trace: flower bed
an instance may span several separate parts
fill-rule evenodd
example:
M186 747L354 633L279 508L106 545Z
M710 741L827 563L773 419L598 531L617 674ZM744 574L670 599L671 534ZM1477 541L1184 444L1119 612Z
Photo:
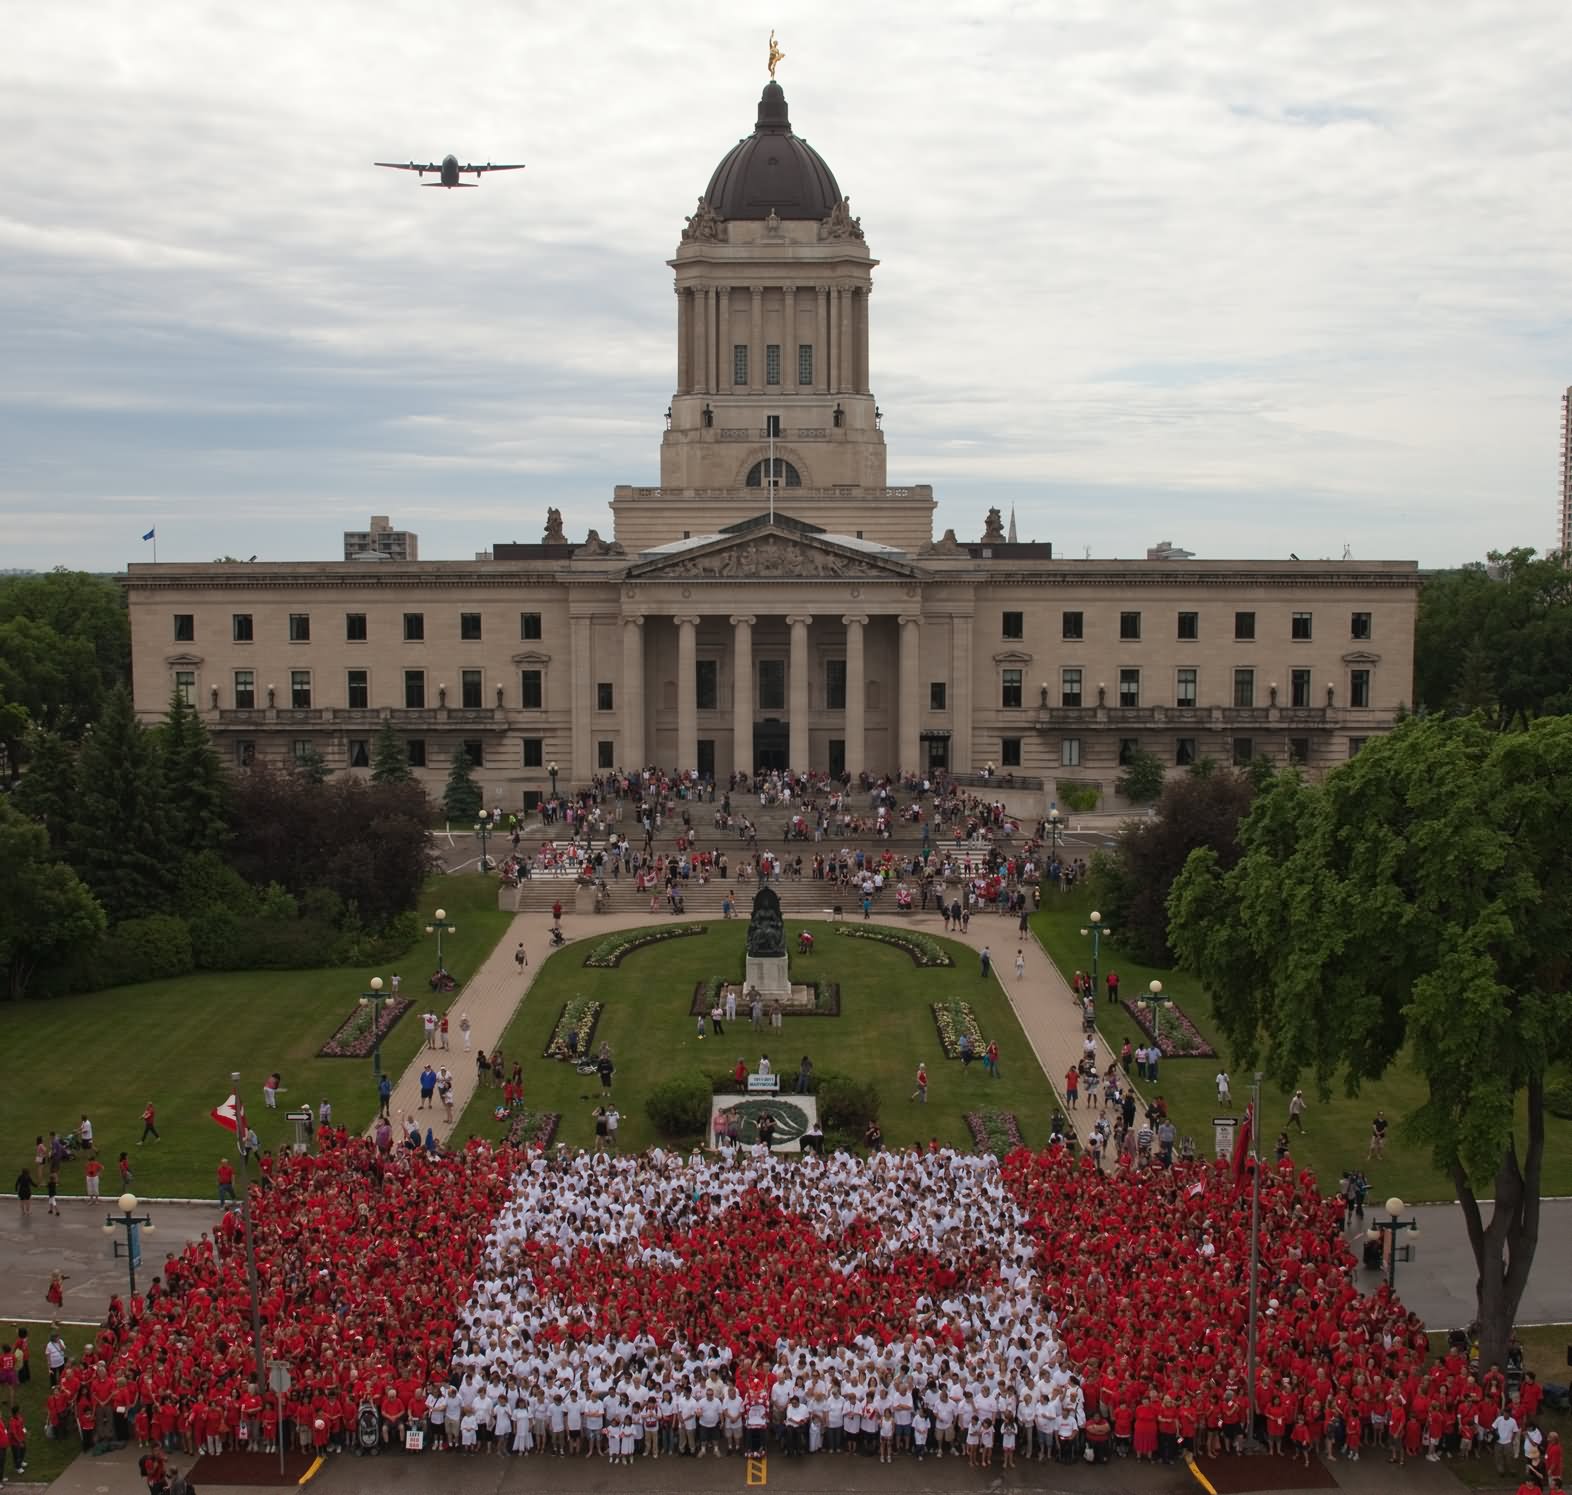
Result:
M1162 1008L1157 1045L1161 1056L1171 1058L1193 1057L1208 1058L1216 1057L1216 1050L1207 1041L1181 1007L1174 1003L1167 1003ZM1126 1010L1149 1040L1153 1037L1154 1025L1150 1004L1144 1001L1127 1003Z
M503 1145L543 1149L549 1147L554 1139L560 1120L560 1113L532 1111L519 1102L515 1102L510 1112L499 1107L497 1119L507 1123L502 1139Z
M542 1056L548 1059L575 1062L582 1061L590 1052L591 1043L603 1004L583 997L577 997L564 1005Z
M678 924L650 927L620 932L602 939L593 946L583 963L586 967L615 968L630 953L640 948L674 938L702 935L708 932L707 926L700 924Z
M872 940L901 949L920 967L947 967L955 964L948 953L935 941L925 935L868 924L837 925L835 933L844 937Z
M841 1013L840 985L835 982L808 982L793 984L806 985L814 994L813 1008L785 1006L782 1011L784 1017L838 1017ZM726 983L722 977L695 983L689 1016L710 1015L718 1001L723 1006ZM738 1024L751 1023L749 1007L742 999L740 981L737 1016L730 1021Z
M957 1059L961 1058L960 1039L963 1032L971 1036L973 1057L980 1059L987 1047L987 1042L982 1033L970 1004L963 1001L931 1003L931 1009L941 1045L947 1058Z
M1014 1113L990 1108L966 1113L965 1120L971 1132L976 1152L989 1152L1001 1159L1017 1148L1024 1146L1017 1119Z
M378 1042L386 1037L398 1021L413 1005L411 998L388 998L378 1005L368 1001L364 1006L357 1004L349 1016L326 1043L317 1051L317 1057L365 1058L371 1055ZM374 1013L376 1026L373 1030Z

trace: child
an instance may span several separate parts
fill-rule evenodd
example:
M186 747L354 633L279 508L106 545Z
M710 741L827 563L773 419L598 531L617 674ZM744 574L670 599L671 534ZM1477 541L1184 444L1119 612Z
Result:
M879 1417L879 1443L881 1464L891 1464L895 1430L895 1421L892 1407L886 1406Z
M924 1405L920 1403L915 1409L911 1425L914 1449L918 1462L924 1460L931 1421Z
M477 1417L472 1409L461 1415L460 1426L461 1456L473 1456L477 1451Z
M1017 1439L1017 1426L1013 1417L1007 1414L1001 1422L1000 1432L1002 1451L1002 1468L1007 1470L1014 1468L1014 1457Z
M966 1448L966 1459L969 1467L980 1467L980 1451L982 1423L980 1419L973 1418L967 1427L965 1436Z
M118 1160L118 1167L122 1192L130 1192L133 1181L133 1174L127 1151L121 1151Z
M994 1439L994 1427L992 1419L986 1417L981 1420L978 1442L979 1467L986 1469L991 1467Z
M1308 1468L1309 1462L1311 1438L1309 1427L1302 1410L1297 1417L1292 1428L1291 1439L1294 1446L1300 1453L1304 1467Z

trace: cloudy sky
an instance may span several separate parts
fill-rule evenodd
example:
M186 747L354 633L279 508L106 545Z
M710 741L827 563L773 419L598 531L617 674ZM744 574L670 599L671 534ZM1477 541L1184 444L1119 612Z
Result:
M675 381L675 305L666 260L716 161L752 124L770 25L779 30L793 124L828 159L878 255L872 358L896 482L934 482L942 525L974 538L990 505L1016 506L1022 538L1051 539L1065 555L1131 555L1164 538L1208 555L1403 558L1439 565L1554 536L1561 392L1572 378L1572 17L1563 0L1325 0L1298 8L1243 0L927 4L592 3L277 0L266 6L90 0L35 7L0 47L0 131L8 160L0 211L0 567L115 566L152 557L140 535L156 525L160 559L333 557L372 511L420 533L423 556L466 557L497 540L538 539L547 505L562 507L570 535L608 526L612 484L655 481L661 417ZM454 197L368 163L448 153L529 164Z

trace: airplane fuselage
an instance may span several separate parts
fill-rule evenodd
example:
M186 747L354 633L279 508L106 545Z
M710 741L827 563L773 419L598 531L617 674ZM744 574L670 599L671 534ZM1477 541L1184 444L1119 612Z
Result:
M443 186L450 188L460 185L459 180L459 166L455 156L450 154L443 158L441 165L441 181Z

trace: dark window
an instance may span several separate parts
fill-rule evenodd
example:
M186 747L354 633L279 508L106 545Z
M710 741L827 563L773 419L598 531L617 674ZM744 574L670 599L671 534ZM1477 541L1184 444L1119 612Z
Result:
M1176 707L1195 707L1197 703L1198 672L1195 668L1182 668L1177 671L1176 684Z
M298 765L304 764L312 757L314 750L312 741L308 739L294 739L292 743L292 753L293 761Z
M1018 708L1022 706L1022 671L1018 669L1006 669L1002 671L1001 688L1001 705L1005 708Z
M1290 762L1296 764L1308 764L1310 755L1310 739L1306 737L1290 737L1288 741L1288 754Z
M347 671L347 707L354 709L367 709L369 702L368 671L361 669Z
M237 765L247 769L255 764L255 740L242 739L235 742L235 756Z
M1000 741L1000 765L1007 768L1020 767L1022 762L1022 739L1018 737L1003 737Z
M369 740L363 739L351 739L348 744L349 752L349 767L354 768L368 768L370 764Z
M1119 635L1122 640L1139 640L1141 636L1141 614L1137 612L1120 612Z
M1291 636L1292 640L1306 641L1312 639L1312 614L1305 612L1296 612L1291 615Z
M1179 612L1177 616L1177 638L1182 641L1193 641L1199 638L1198 624L1198 612Z
M240 709L252 709L255 705L254 671L249 670L236 670L234 674L234 690L235 708Z
M1024 614L1019 611L1004 611L1001 616L1001 635L1004 639L1019 640L1024 639Z
M1182 737L1175 740L1174 763L1178 766L1187 766L1193 764L1196 760L1196 739L1189 737Z
M758 706L761 711L781 711L785 709L786 675L785 661L777 659L763 659L758 662Z
M740 386L745 386L749 383L748 374L748 358L749 350L746 344L734 345L733 384Z
M1357 708L1369 708L1370 702L1371 672L1367 669L1355 669L1350 671L1350 706Z
M310 671L291 671L291 704L294 709L310 709L312 702L311 677Z
M947 683L942 681L935 681L930 683L930 710L937 712L947 711Z
M797 468L791 463L777 456L773 470L773 484L778 489L782 487L792 488L801 486L801 477ZM750 468L745 480L745 486L751 488L760 488L764 486L764 478L767 461L758 461Z
M599 682L596 686L596 707L598 711L608 712L614 710L614 691L612 682Z
M178 642L191 642L195 640L194 615L188 614L173 614L174 640Z
M713 659L701 659L695 661L695 685L696 707L700 710L716 710L719 706L718 661Z
M1061 673L1061 706L1079 708L1082 704L1082 670L1078 668L1062 668Z
M482 615L478 613L460 613L460 640L480 640L482 636Z
M1139 737L1121 737L1119 741L1118 756L1118 762L1121 767L1129 766L1140 748Z
M1119 675L1119 705L1125 708L1138 708L1140 704L1140 670L1136 668L1121 668Z
M1351 638L1358 640L1369 640L1372 636L1372 615L1368 612L1354 612L1351 616Z
M363 613L347 613L345 619L346 625L345 636L347 641L366 641L368 637L367 622L367 616Z
M521 708L528 710L540 710L543 705L543 684L542 671L538 669L526 669L521 672Z
M1238 767L1246 767L1252 762L1254 755L1253 739L1246 737L1234 737L1232 741L1232 760L1234 765Z
M526 768L541 768L544 763L543 739L536 737L527 737L522 740L523 746L522 766Z
M598 740L597 745L597 767L603 770L611 769L615 766L614 755L614 743L610 740Z
M470 765L475 768L480 768L484 766L484 755L483 744L480 739L465 739L462 744L464 753Z
M253 618L251 614L233 614L232 619L232 639L236 642L252 642L254 637L253 628Z
M768 415L766 419L765 436L778 439L782 436L781 425L781 417L777 415Z
M542 636L542 623L541 614L525 612L520 614L520 638L526 640L539 640Z
M483 671L476 669L463 669L461 673L461 706L467 709L478 709L482 707Z
M1083 636L1083 613L1079 611L1064 611L1062 615L1062 637L1067 640L1081 640Z
M844 711L846 707L846 661L842 659L833 659L825 661L825 686L824 709L834 711Z
M420 670L405 670L404 675L404 704L407 709L421 709L425 707L425 672Z
M1311 703L1312 673L1309 668L1295 668L1290 673L1291 707L1309 707Z
M425 768L427 761L425 740L417 738L406 739L406 748L408 765L412 768Z
M1235 708L1250 708L1254 706L1254 670L1250 668L1236 668L1234 672L1233 703Z
M403 636L405 641L422 641L424 637L424 618L422 613L407 613L403 614Z
M813 385L814 358L813 344L800 344L798 350L798 384L807 387Z
M1355 756L1363 749L1368 738L1352 736L1348 738L1348 755L1350 759Z
M1234 636L1236 640L1253 640L1255 636L1255 612L1236 611L1234 622Z
M288 620L288 638L290 642L305 642L310 640L310 619L309 614L290 614Z
M781 381L781 346L776 344L767 344L766 349L766 384L771 385L779 385ZM608 764L601 766L612 766Z

